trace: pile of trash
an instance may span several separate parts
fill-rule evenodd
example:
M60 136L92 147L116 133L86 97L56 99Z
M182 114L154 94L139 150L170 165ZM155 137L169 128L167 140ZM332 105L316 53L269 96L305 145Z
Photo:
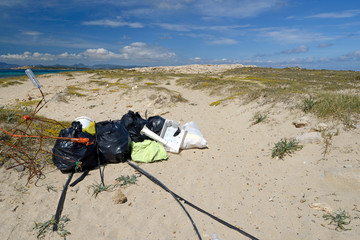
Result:
M138 162L146 163L168 159L167 152L178 153L181 149L200 148L207 148L207 142L195 122L189 122L180 127L180 122L165 119L160 116L153 116L146 119L143 119L138 112L129 111L128 113L124 114L120 120L108 120L95 123L91 118L84 116L76 118L72 123L71 127L61 130L59 137L54 146L53 151L53 163L64 173L69 172L91 170L102 164L124 162L128 159ZM76 141L69 141L65 139L75 139L73 138L87 139L86 144Z

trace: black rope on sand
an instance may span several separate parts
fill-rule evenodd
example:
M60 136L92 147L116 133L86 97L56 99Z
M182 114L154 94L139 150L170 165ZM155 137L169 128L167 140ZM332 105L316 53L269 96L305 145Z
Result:
M158 180L144 170L142 169L138 166L128 161L127 162L128 164L144 175L156 184L162 188L166 191L170 193L183 209L187 215L191 222L197 235L200 240L202 240L202 239L194 221L192 219L190 215L183 205L179 200L177 197L177 195L175 194L163 184Z
M70 182L72 178L74 173L72 172L71 172L65 184L60 198L59 201L55 216L54 221L55 219L55 222L53 226L53 231L57 231L58 229L58 225L59 221L63 208L65 200L67 189Z
M104 176L105 164L102 171L101 168L101 162L100 157L99 148L98 146L96 147L98 159L98 165L101 181L102 184L105 188L104 180ZM98 135L96 130L95 133L96 131L95 136L95 142L98 142Z
M219 218L200 208L183 198L170 190L163 184L157 179L138 166L134 164L129 161L126 161L129 165L137 170L148 178L153 182L161 187L166 191L169 192L179 203L179 200L184 201L185 204L187 204L193 208L207 215L222 224L236 231L253 240L259 240L259 239L227 222ZM198 235L199 235L199 234L195 225L192 220L191 220ZM187 214L189 213L185 210ZM199 237L201 239L200 235Z
M84 172L80 177L70 184L70 187L73 187L80 182L88 175L89 171L90 170L88 170L84 171Z

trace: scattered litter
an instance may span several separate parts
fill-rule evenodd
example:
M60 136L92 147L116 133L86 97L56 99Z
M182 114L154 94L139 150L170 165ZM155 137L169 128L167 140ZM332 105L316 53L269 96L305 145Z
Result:
M56 140L53 150L53 157L52 159L56 167L64 173L78 171L90 170L94 168L98 165L97 148L93 136L85 132L82 132L81 123L76 121L75 120L70 128L67 128L60 131L59 137L64 138ZM88 144L70 141L67 139L77 139L79 138L88 139Z
M180 149L180 147L183 142L187 131L183 129L181 131L179 127L181 122L177 122L172 120L166 120L160 134L160 136L166 140L167 143L164 148L171 152L178 153Z
M147 163L153 162L155 161L166 160L168 157L164 147L159 143L155 141L149 140L145 140L142 142L132 142L131 145L131 158L133 161Z
M82 129L84 129L88 127L89 127L91 122L95 122L90 118L85 116L82 116L77 118L73 121L77 121L81 123Z
M117 163L126 161L130 153L130 145L131 141L129 133L119 120L114 121L103 121L95 124L96 134L96 141L98 146L98 150L100 162L105 163Z
M334 211L333 210L327 203L313 203L309 204L309 207L319 211L324 211L329 214L330 214Z
M207 142L204 137L200 130L200 129L196 123L192 121L183 125L181 129L186 132L184 140L181 146L181 149L200 148L207 148L208 146Z

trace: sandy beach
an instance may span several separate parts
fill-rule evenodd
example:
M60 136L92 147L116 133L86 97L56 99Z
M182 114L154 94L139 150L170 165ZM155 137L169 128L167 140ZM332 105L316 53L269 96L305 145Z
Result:
M193 90L176 84L176 75L155 81L151 78L137 79L99 78L94 72L74 72L70 74L51 74L38 77L48 103L38 114L59 121L71 121L80 116L88 116L97 122L105 120L117 120L129 111L139 112L142 117L159 115L166 119L177 120L183 124L193 121L197 124L208 143L208 149L184 149L178 154L168 152L169 160L138 165L157 178L175 193L212 214L236 226L259 239L358 239L360 235L360 137L360 128L345 131L340 123L321 120L296 108L296 102L268 103L260 99L249 102L240 98L222 102L215 107L210 104L222 98L201 90ZM121 188L127 199L127 203L115 204L113 200L117 191L100 192L95 199L89 190L89 186L100 181L99 170L93 170L80 184L68 190L62 215L71 219L64 228L71 233L65 239L120 239L124 240L141 239L199 239L185 213L172 196L144 176L138 176L136 184ZM36 239L38 231L33 229L36 222L45 222L54 215L67 175L54 168L49 167L44 170L45 178L27 184L27 173L1 167L0 179L0 239L12 240L27 239ZM302 149L283 159L271 157L272 147L283 138L295 138L314 131L325 125L328 133L333 133L329 152L324 157L325 137L302 142ZM202 239L210 240L212 233L216 232L220 240L247 239L247 237L223 225L190 207L185 205L199 230ZM0 106L10 105L29 100L41 100L41 94L28 80L23 84L0 88ZM161 71L165 73L209 73L218 74L225 70L242 66L236 65L212 66L194 66L133 69L140 72ZM105 184L114 184L116 178L137 173L127 163L107 164L104 170ZM352 228L347 231L336 231L334 226L322 216L327 213L335 213L342 209L351 216L351 223L344 228ZM87 96L66 95L68 85L80 87ZM258 124L253 124L253 116L258 112L267 112L267 119ZM42 239L62 239L57 233L48 231ZM307 124L303 127L296 128L293 123L306 116ZM173 101L177 94L188 101ZM161 91L146 87L155 84ZM107 81L106 85L99 85L98 81ZM48 190L50 185L58 191Z

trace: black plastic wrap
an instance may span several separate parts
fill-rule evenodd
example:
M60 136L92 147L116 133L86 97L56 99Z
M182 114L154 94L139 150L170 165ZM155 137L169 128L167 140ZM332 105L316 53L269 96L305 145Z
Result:
M150 130L154 132L158 135L160 135L162 129L166 120L166 119L163 118L159 116L151 116L153 117L149 117L147 121L148 121L147 126Z
M122 162L126 161L130 153L129 151L130 147L130 143L131 141L129 133L119 119L116 121L103 121L95 124L96 132L96 140L98 145L99 155L101 162L110 163L115 163Z
M132 141L137 142L141 142L147 139L151 139L144 135L140 134L140 132L147 123L147 120L143 119L138 112L134 113L133 111L130 111L126 114L124 114L120 121L125 127L129 133Z
M88 170L95 168L98 164L97 151L93 136L85 132L82 132L82 130L80 122L74 121L70 128L62 129L60 132L59 137L72 138L88 138L89 142L93 142L93 144L87 146L86 144L82 143L73 142L69 140L62 140L58 139L55 144L53 150L53 161L57 168L63 172L83 171Z

